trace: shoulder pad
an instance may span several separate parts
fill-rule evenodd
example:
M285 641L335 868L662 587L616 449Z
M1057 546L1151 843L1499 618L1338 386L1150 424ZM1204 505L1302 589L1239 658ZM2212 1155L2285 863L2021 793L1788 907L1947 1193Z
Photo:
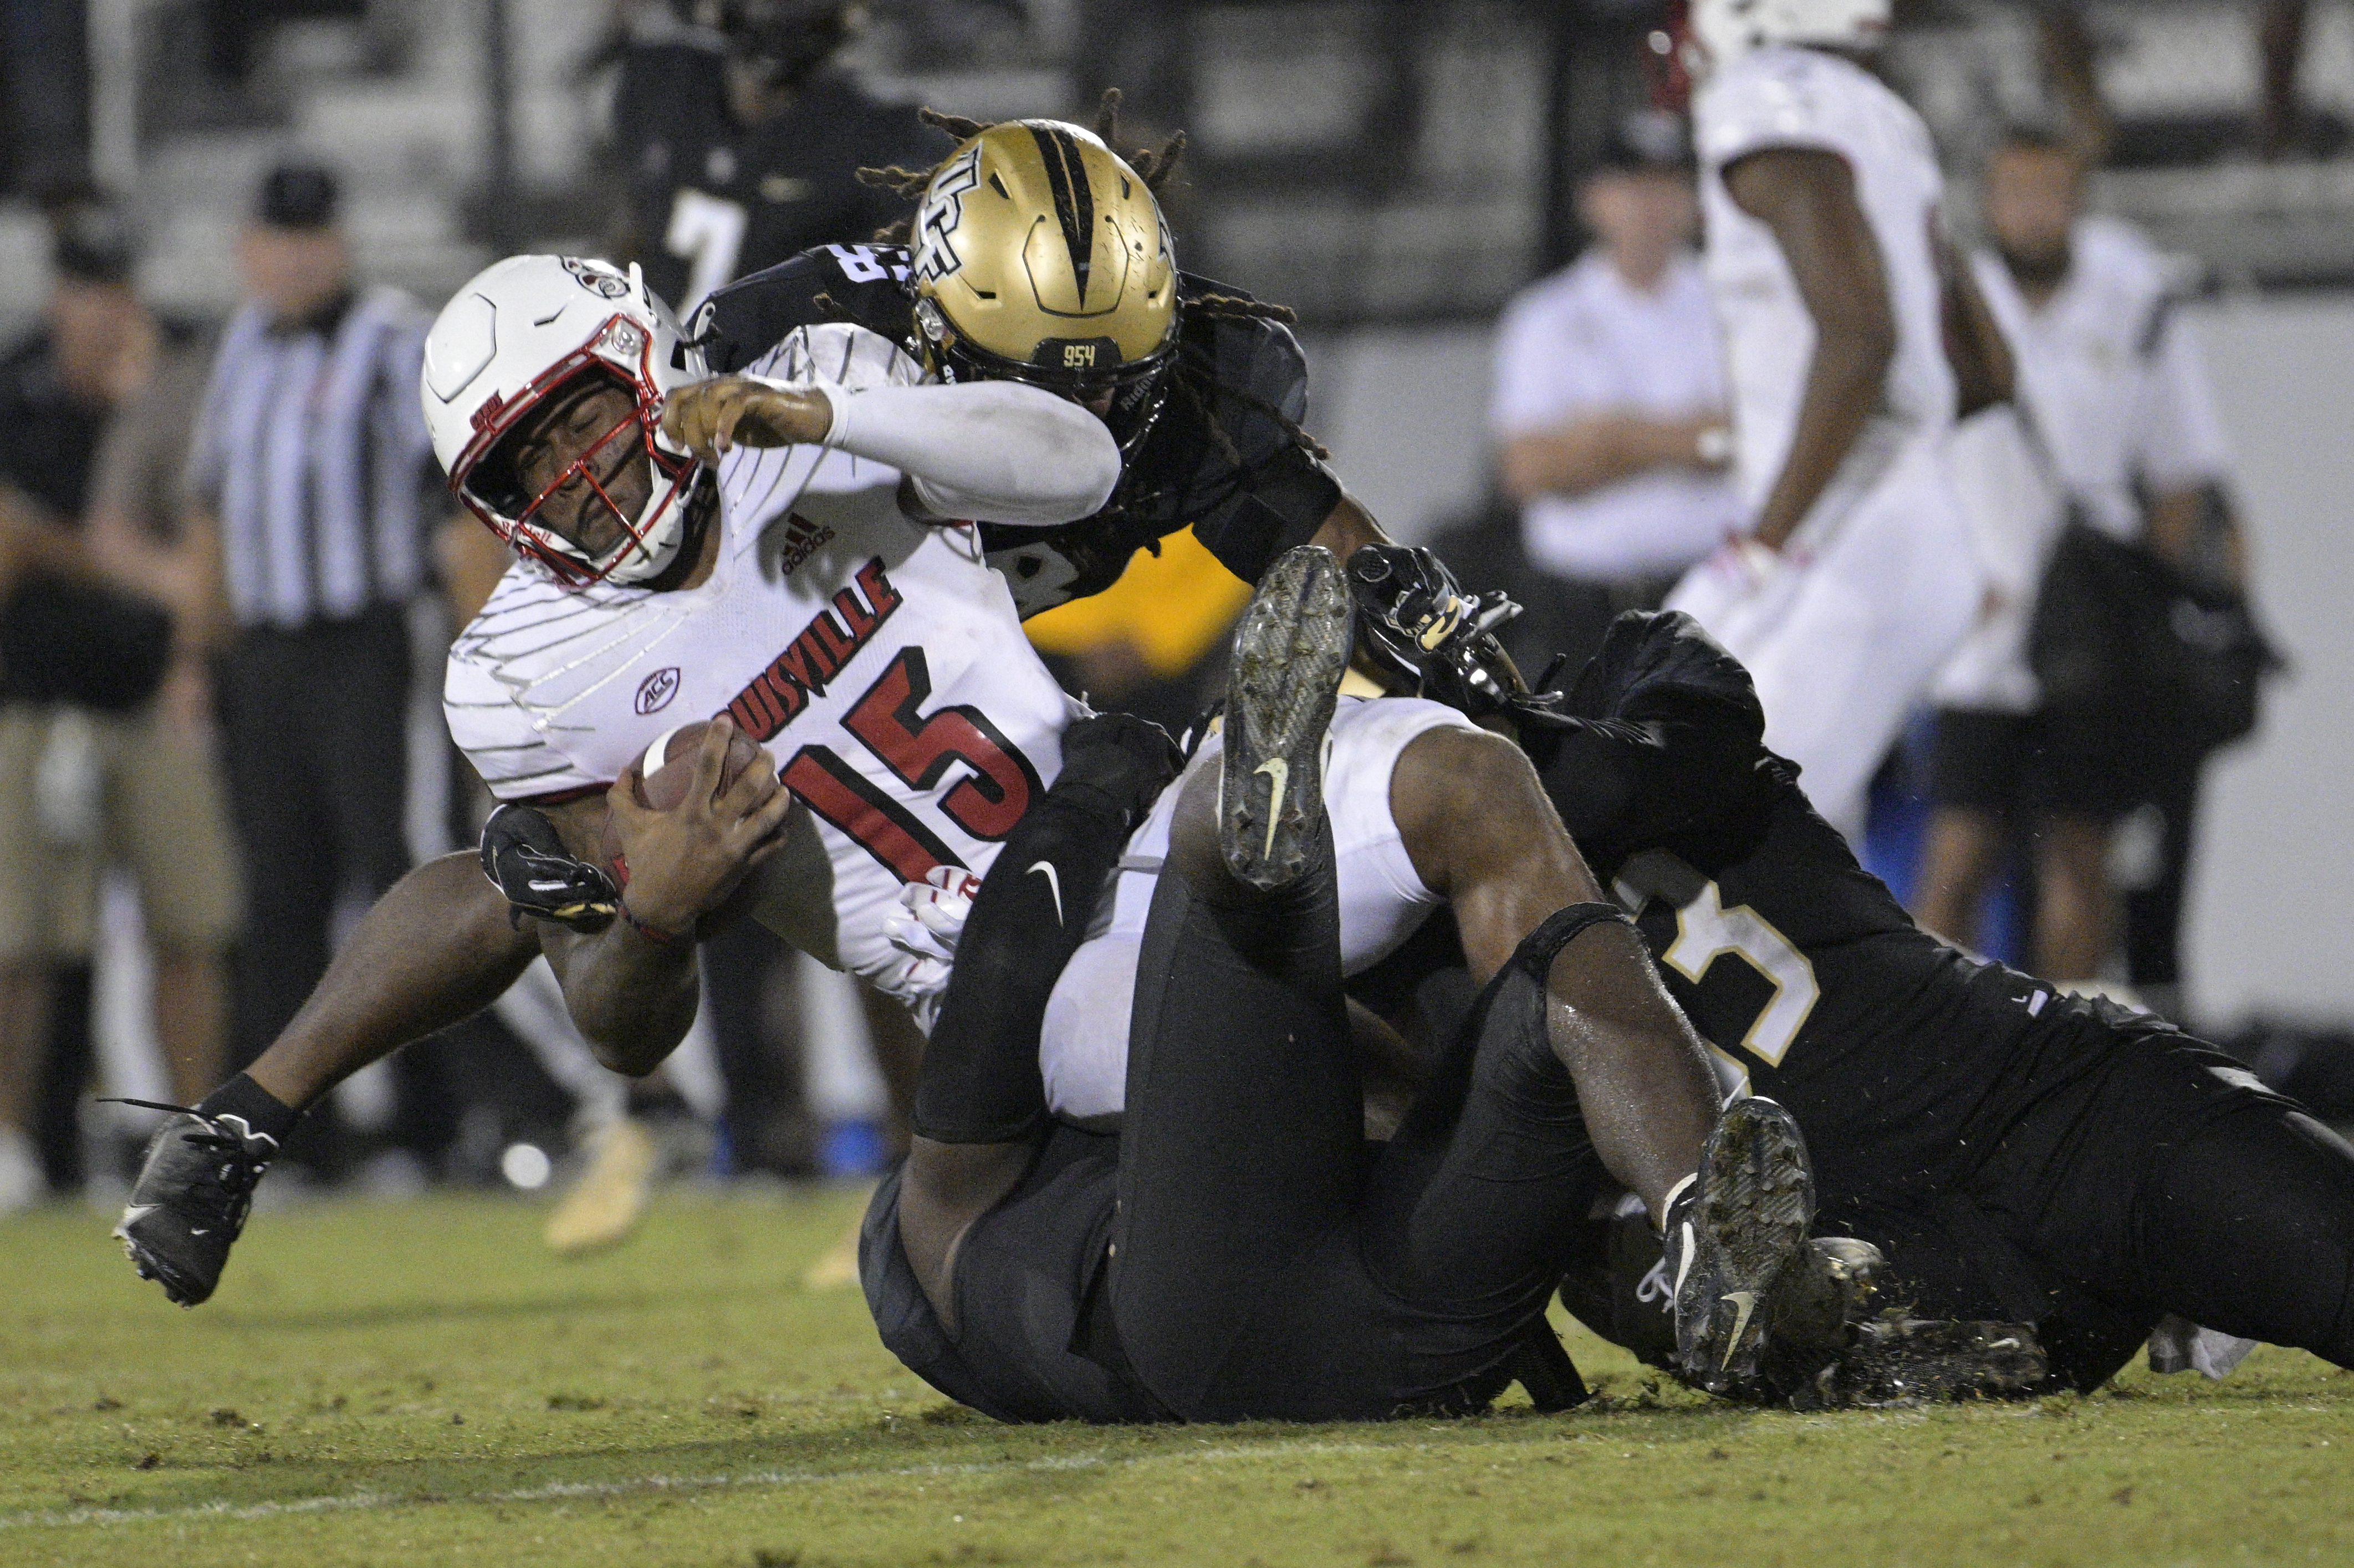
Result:
M904 246L836 244L815 248L716 290L696 313L689 334L715 375L737 372L769 351L795 329L828 322L851 322L898 344L911 336L911 300L904 286L909 265Z

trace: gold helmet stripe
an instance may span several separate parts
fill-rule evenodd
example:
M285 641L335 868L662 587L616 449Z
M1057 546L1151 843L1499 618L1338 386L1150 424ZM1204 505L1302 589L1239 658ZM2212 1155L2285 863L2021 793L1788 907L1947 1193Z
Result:
M1028 127L1038 145L1064 238L1075 271L1080 306L1084 313L1090 275L1094 222L1093 194L1077 143L1067 131L1056 125L1033 122Z

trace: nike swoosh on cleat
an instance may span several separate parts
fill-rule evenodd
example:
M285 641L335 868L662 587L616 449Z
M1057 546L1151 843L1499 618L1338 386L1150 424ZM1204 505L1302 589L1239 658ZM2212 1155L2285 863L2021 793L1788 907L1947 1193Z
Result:
M1720 1371L1728 1366L1739 1344L1742 1333L1754 1311L1755 1298L1754 1291L1738 1291L1725 1294L1721 1299L1736 1305L1737 1315L1731 1333L1728 1337L1727 1348Z
M1692 1263L1696 1239L1692 1224L1688 1220L1681 1225L1682 1244L1681 1254L1670 1298L1671 1302L1681 1298L1681 1293Z
M1284 758L1275 758L1262 764L1255 772L1269 776L1272 787L1268 810L1268 823L1263 856L1271 859L1273 842L1278 829L1280 807L1288 784L1288 762Z
M1050 863L1042 860L1032 864L1024 874L1043 873L1047 878L1054 901L1058 927L1066 923L1060 897L1058 874L1055 867Z

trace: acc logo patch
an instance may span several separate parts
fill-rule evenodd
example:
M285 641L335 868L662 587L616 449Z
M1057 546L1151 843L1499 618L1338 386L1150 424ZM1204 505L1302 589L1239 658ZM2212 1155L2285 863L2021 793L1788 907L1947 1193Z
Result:
M583 288L608 300L620 300L631 291L628 281L606 264L573 257L560 258L561 264Z
M633 705L638 715L648 715L660 711L668 705L674 697L682 683L680 667L671 666L658 670L645 678L637 690Z
M928 191L916 220L915 273L935 282L960 270L963 261L953 247L952 238L961 220L961 196L978 186L981 147L977 143L938 173Z

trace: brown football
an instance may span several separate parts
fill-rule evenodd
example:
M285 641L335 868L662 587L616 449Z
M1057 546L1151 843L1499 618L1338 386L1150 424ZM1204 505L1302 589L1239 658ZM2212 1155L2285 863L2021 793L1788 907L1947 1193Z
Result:
M640 803L653 810L675 810L684 800L694 779L695 761L709 721L695 721L676 727L657 737L640 761L642 770L635 791ZM764 749L739 729L732 734L719 787L724 789L735 783L748 766L766 760ZM602 856L624 887L629 877L618 829L609 814L602 833Z

